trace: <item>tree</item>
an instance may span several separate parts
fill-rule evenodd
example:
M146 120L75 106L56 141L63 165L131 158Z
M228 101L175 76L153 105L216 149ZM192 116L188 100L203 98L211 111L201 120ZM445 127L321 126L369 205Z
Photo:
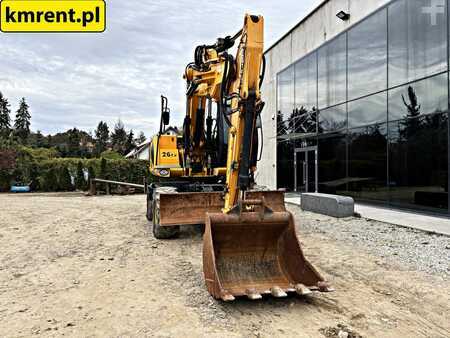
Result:
M135 139L136 144L139 145L145 142L146 142L146 138L144 133L142 131L138 134L140 135Z
M6 97L5 98L1 92L0 93L0 136L7 136L9 133L11 128L10 109L9 110L10 105Z
M67 136L67 152L68 152L67 156L72 157L79 157L82 153L80 145L81 141L81 135L80 131L76 128L72 128L74 129L71 129L66 132Z
M125 154L126 148L127 138L127 134L124 125L120 119L119 119L114 128L114 130L112 134L111 133L111 138L113 149L114 150L123 155Z
M45 191L54 191L58 190L58 184L56 172L55 168L51 167L44 174L41 181L39 182L40 184L41 189Z
M106 122L100 121L95 132L95 141L96 155L100 154L106 150L109 139L109 130L108 126Z
M75 180L75 185L76 189L83 190L86 188L86 182L85 180L83 166L81 161L78 161L77 166L77 170Z
M58 179L59 186L59 190L64 191L72 191L73 189L72 181L70 173L67 167L66 166L62 166L64 167L60 168L59 175L59 181Z
M125 154L127 154L133 150L136 146L136 142L135 144L133 129L132 131L132 128L128 134L126 144Z
M28 109L29 107L26 101L23 97L20 102L19 108L16 113L16 117L14 123L15 133L22 142L25 143L30 133L30 125L31 115Z
M35 144L37 148L42 148L46 147L45 137L42 134L40 130L38 130L36 134L36 142Z

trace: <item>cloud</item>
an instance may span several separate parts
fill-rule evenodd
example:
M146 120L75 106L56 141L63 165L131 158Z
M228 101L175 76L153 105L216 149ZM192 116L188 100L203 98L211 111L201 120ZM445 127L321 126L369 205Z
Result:
M145 1L129 0L125 1L111 0L107 2L107 31L101 34L0 34L0 58L2 67L0 74L0 89L9 99L15 111L21 97L27 98L32 114L32 129L52 133L75 127L93 131L100 120L113 124L120 118L127 128L145 132L149 136L155 132L159 126L160 93L168 96L173 118L172 123L180 126L184 114L185 86L182 76L185 65L192 60L195 45L214 42L217 37L235 33L241 27L244 13L249 12L264 15L266 24L266 46L270 45L305 15L319 0L312 0L300 2L291 0L270 1L246 1L224 0L220 2L185 0L173 1L159 0Z

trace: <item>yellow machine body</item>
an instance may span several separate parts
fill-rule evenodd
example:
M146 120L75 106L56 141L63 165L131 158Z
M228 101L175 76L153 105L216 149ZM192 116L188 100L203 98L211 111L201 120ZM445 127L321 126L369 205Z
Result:
M165 135L168 118L167 98L162 97L162 122L159 134L152 138L150 168L153 175L160 180L167 178L164 184L155 184L149 197L150 205L148 216L153 222L153 232L157 238L169 238L175 236L180 225L195 224L205 224L203 252L204 277L209 292L216 298L229 301L239 296L246 296L251 299L260 299L265 293L277 297L285 297L289 291L304 295L314 290L330 291L323 278L306 259L301 249L292 215L284 207L284 193L280 191L255 191L254 175L258 154L258 121L264 105L260 88L264 74L264 20L262 16L245 15L243 28L235 36L219 39L215 45L203 45L196 48L194 61L187 66L184 76L187 82L187 109L182 131L175 135ZM213 129L212 103L217 104L216 125ZM234 57L227 52L239 40ZM183 179L186 183L170 182L171 178Z

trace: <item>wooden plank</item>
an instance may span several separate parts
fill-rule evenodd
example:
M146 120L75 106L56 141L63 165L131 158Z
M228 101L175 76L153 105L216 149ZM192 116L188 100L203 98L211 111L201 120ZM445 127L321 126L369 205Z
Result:
M119 185L133 187L138 188L145 189L145 185L141 184L130 183L126 182L115 181L96 178L90 181L110 184Z

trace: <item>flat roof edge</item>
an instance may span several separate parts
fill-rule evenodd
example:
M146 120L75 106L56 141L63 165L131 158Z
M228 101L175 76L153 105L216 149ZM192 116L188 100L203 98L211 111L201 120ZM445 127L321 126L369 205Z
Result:
M324 0L318 5L302 19L293 27L286 33L268 48L264 53L265 54L267 53L277 45L288 36L297 28L305 22L313 15L319 10L327 3L331 0Z

